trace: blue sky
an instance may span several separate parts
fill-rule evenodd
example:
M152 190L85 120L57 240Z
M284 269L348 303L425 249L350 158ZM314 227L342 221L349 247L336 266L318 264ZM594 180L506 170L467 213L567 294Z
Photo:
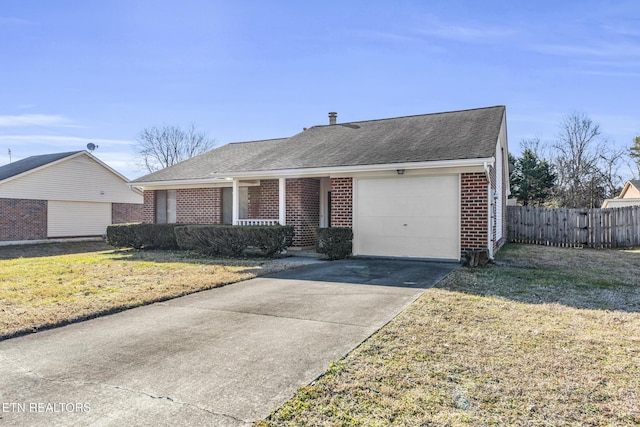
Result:
M0 166L9 162L9 148L14 162L31 155L84 149L88 141L100 146L93 154L130 179L145 174L135 168L134 145L137 135L146 127L164 124L186 126L193 122L220 143L290 136L309 126L328 123L327 112L337 110L339 123L506 104L510 150L518 155L522 139L536 137L551 141L557 136L561 119L571 112L583 112L600 125L604 138L618 147L628 147L640 132L640 1L625 1L396 1L324 1L108 0L3 0L0 4Z

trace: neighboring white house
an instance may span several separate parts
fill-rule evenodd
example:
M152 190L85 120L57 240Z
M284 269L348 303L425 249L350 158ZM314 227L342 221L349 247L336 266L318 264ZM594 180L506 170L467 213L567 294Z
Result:
M143 197L140 191L129 188L127 179L86 151L69 152L34 156L0 167L0 241L19 241L69 237L101 236L105 234L107 226L113 223L138 222L142 220Z
M640 180L631 180L627 181L623 189L618 197L611 199L607 199L603 201L602 208L613 208L631 206L640 206Z

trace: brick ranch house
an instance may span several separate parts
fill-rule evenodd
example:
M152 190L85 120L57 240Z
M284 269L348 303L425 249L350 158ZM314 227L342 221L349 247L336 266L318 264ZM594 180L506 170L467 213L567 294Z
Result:
M32 156L0 167L0 242L19 242L60 238L100 236L106 234L106 228L109 224L142 221L143 196L140 191L129 188L127 179L86 151L69 152Z
M231 143L175 165L134 180L130 185L144 191L144 223L203 223L245 225L288 224L295 229L294 247L314 246L316 228L321 227L352 227L354 234L353 255L404 257L427 259L460 260L468 249L488 249L491 257L502 245L506 239L505 203L509 193L506 109L503 105L486 108L337 124L336 113L329 113L329 124L311 127L289 138Z

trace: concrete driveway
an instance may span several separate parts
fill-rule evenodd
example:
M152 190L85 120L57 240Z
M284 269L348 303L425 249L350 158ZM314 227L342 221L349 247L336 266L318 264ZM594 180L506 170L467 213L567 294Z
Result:
M400 312L431 286L456 268L458 264L393 260L356 259L314 264L200 293L6 341L0 343L0 424L34 426L208 425L229 426L247 425L264 417L291 397L298 387L310 383L327 369L330 362L341 358Z

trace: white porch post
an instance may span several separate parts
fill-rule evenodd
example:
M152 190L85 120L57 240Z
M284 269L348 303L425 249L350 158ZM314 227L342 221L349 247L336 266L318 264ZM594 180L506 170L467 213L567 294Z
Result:
M232 225L238 225L239 221L239 180L234 178L232 186Z
M285 225L286 221L286 179L281 177L279 180L279 225Z

